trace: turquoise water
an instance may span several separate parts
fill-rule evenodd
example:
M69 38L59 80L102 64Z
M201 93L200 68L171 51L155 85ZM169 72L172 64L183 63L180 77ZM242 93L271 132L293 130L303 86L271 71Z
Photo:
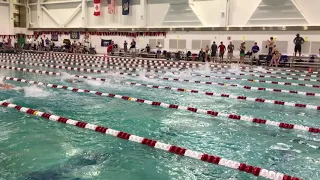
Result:
M12 103L69 118L108 127L190 149L215 155L272 170L308 179L316 180L320 178L320 153L320 136L301 131L283 130L272 126L255 124L248 122L230 120L222 117L215 117L178 110L166 109L138 103L63 90L39 87L11 81L5 81L22 89L6 91L0 90L0 100L10 99ZM178 156L142 145L113 137L27 115L12 109L0 108L0 179L69 179L74 180L95 179L99 180L128 179L136 180L145 179L214 179L225 180L262 179L234 170L192 159ZM109 80L104 83L93 81L87 81L83 83L71 84L63 80L69 76L57 77L1 69L1 76L8 76L64 85L163 102L214 110L219 112L232 113L271 120L318 127L320 126L319 118L320 112L313 110L231 99L226 98L143 87L131 86L112 81L143 82L149 84L201 90L237 95L320 105L320 97L310 97L292 94L255 91L249 91L241 88L166 81L137 77L121 76L113 72L106 74L87 74L96 77L104 77ZM187 72L182 72L178 75L166 74L166 76L207 81L220 82L320 93L320 89L295 86L285 86L262 83L253 83L242 81L227 81L223 79L213 79L193 77ZM11 66L79 74L79 72L61 70L25 65L12 65ZM284 80L288 82L298 82L312 84L318 83ZM217 75L201 69L200 73ZM251 79L263 79L247 76L240 76ZM284 81L279 79L269 79L265 80ZM241 72L232 68L231 72Z

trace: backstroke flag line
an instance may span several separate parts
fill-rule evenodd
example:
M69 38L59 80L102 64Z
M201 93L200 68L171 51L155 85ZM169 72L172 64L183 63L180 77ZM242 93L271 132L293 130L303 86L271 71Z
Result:
M122 0L122 15L128 15L129 13L130 0Z
M100 16L100 8L101 0L94 0L94 16Z

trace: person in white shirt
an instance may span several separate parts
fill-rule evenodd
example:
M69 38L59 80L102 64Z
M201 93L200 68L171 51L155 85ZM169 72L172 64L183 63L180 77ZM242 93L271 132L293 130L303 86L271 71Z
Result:
M90 48L89 50L90 46L90 40L88 35L86 35L83 40L84 50L85 48L86 52L90 52Z
M160 42L159 41L156 47L157 49L157 58L160 59L161 58L161 54L162 46Z
M33 42L33 40L29 37L28 36L27 43L28 44L32 44Z

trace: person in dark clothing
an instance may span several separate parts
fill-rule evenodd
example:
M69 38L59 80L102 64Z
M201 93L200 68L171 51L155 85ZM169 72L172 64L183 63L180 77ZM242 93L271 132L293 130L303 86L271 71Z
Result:
M44 50L44 40L45 39L41 38L41 49Z
M132 39L132 41L130 45L130 51L133 59L134 58L136 57L136 43L134 39Z
M214 63L215 61L216 53L218 48L215 42L213 42L213 44L211 46L211 57L213 60Z
M252 62L255 61L256 61L256 64L258 67L259 63L259 53L260 49L258 45L257 46L257 42L255 42L253 47L252 48L252 54L253 58L252 56Z
M149 44L147 44L146 49L147 53L150 53L150 48Z
M204 60L205 57L202 55L205 54L202 48L201 48L198 55L200 61L205 62L205 58Z
M227 60L227 64L229 61L230 65L232 62L234 47L234 45L232 43L231 41L227 48L228 49Z
M128 44L126 40L124 42L124 56L126 56L127 55L128 47L127 48Z
M295 58L298 51L299 53L299 58L301 57L301 53L302 47L301 47L304 42L305 42L304 38L300 37L300 33L299 35L298 33L293 41L295 45L295 49L294 50L295 54Z
M221 42L218 48L219 48L219 52L220 62L223 63L223 59L226 48L224 44L222 43L224 42Z

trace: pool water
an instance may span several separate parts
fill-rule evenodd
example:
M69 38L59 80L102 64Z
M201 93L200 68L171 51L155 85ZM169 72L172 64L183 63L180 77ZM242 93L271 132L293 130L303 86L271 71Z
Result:
M21 82L5 81L14 84L17 88L7 91L0 90L0 100L7 100L18 105L89 123L100 125L144 137L202 152L280 172L310 180L320 180L320 135L296 130L286 130L267 125L258 125L254 123L232 120L221 117L212 117L207 115L172 109L168 109L112 98L30 85ZM62 179L81 180L89 179L100 180L182 179L187 180L199 179L208 180L231 180L264 179L245 173L186 157L182 157L135 143L87 130L50 121L25 114L15 110L0 107L0 179L8 180L15 179L58 180ZM147 73L143 71L137 73L142 76L136 77L119 75L120 71L116 72L112 71L106 74L94 74L82 73L90 76L108 78L107 82L102 82L87 80L81 83L70 84L65 81L69 74L80 74L77 72L25 65L20 65L5 63L0 64L6 65L58 72L67 72L61 77L57 77L45 75L1 69L1 76L14 77L43 82L111 93L149 100L181 105L227 113L231 113L275 121L315 127L319 127L320 112L315 110L238 100L215 96L207 96L200 94L126 85L122 82L142 82L148 84L200 90L235 95L239 95L315 105L320 105L320 97L313 97L284 93L246 90L242 88L234 87L167 81L143 77ZM211 79L191 76L189 71L185 71L178 74L167 73L158 75L183 79L231 83L260 87L264 87L320 93L320 89L300 86L287 86L241 81L228 81L224 79L215 78ZM319 84L319 82L310 82L241 76L242 78L292 82L297 82L309 84ZM209 75L237 77L233 75L223 75L214 73L202 68L195 72ZM240 73L239 68L234 67L226 71Z

